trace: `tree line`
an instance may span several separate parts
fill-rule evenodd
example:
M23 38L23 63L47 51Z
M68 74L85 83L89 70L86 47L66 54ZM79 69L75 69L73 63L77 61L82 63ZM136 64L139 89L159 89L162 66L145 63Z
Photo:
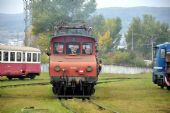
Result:
M49 46L49 42L52 35L54 31L54 26L58 24L58 23L62 21L70 23L73 22L81 21L85 22L93 27L93 36L98 40L99 50L99 55L105 64L111 64L134 65L144 66L143 59L151 60L151 45L154 44L154 45L170 41L170 32L168 23L161 22L157 20L151 15L143 15L143 17L133 17L128 29L127 33L123 34L121 33L122 25L120 17L110 18L105 19L103 15L99 15L94 13L96 9L96 0L69 0L71 1L65 0L34 0L32 6L32 28L31 26L32 32L32 39L24 39L27 40L33 40L33 43L31 43L31 46L35 46L40 48L43 54L42 57L42 62L44 63L48 62L47 58L48 58L45 54L46 50ZM122 36L124 34L127 44L127 50L123 49L124 50L117 50L117 47Z

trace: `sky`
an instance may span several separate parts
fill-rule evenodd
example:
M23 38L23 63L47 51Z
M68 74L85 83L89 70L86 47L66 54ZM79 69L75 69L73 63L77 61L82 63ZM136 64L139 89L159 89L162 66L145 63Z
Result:
M112 7L131 7L142 6L159 7L170 7L170 0L96 0L97 4L97 8ZM6 13L11 14L22 13L23 11L23 0L0 0L0 13Z

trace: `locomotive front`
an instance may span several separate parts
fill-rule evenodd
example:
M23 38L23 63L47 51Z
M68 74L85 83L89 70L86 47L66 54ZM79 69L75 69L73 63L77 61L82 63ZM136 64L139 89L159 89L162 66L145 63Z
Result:
M99 70L97 60L96 49L97 51L96 41L95 39L89 36L70 34L63 34L65 35L61 35L53 37L51 41L50 52L51 52L50 57L50 62L49 67L50 73L51 83L53 86L52 91L53 89L53 93L59 97L87 97L91 96L94 92L95 91L94 87L98 79Z

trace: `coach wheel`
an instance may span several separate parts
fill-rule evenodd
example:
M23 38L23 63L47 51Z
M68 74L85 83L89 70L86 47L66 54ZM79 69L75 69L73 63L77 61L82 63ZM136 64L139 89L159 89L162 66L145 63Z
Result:
M167 86L167 90L170 90L170 86Z
M24 77L22 76L18 78L20 79L18 80L24 80Z
M164 89L164 86L163 85L159 86L162 88L160 89Z
M11 76L7 76L8 80L12 80L12 77Z
M33 79L35 78L35 75L29 75L31 76L28 78Z
M157 76L153 74L152 76L152 80L155 85L157 82Z

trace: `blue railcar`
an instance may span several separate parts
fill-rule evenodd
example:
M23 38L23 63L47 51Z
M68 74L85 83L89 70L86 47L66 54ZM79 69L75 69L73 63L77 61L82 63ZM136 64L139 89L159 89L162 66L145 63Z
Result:
M154 83L161 87L162 88L167 87L168 90L170 90L170 42L165 42L167 43L160 44L155 47L154 48L154 54L153 69L152 79L153 83Z

